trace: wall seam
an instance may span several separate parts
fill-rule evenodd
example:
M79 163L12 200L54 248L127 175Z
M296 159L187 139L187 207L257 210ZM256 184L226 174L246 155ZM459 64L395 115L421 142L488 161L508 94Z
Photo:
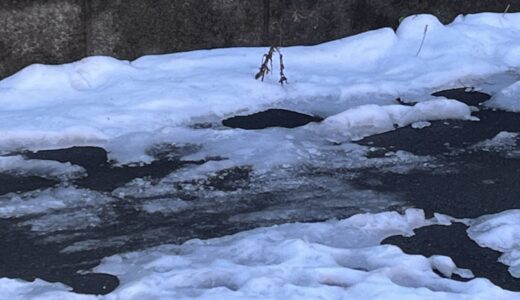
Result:
M264 16L263 20L264 24L263 25L263 42L267 47L269 44L269 40L270 32L269 28L270 22L270 16L271 12L270 7L270 0L264 0Z

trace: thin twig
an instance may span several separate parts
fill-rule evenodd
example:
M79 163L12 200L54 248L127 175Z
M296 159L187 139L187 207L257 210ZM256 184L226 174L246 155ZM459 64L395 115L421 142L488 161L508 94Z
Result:
M511 5L509 4L511 3L509 3L504 11L503 15L505 16L505 14L507 14L509 10Z
M425 25L425 27L422 40L420 46L416 55L417 56L419 56L420 53L424 44L426 37L428 29L428 25L429 24Z
M273 69L272 65L273 63L273 54L277 51L279 55L280 71L280 78L279 82L281 85L288 84L288 80L284 73L285 66L283 62L283 55L278 47L271 46L267 54L263 54L262 61L259 72L255 75L255 79L260 79L263 81L266 75L270 73Z
M283 57L282 53L278 50L280 63L280 78L279 82L281 85L288 84L288 81L284 73L285 66L284 65L283 61Z
M259 72L255 75L255 79L261 79L263 82L265 75L266 75L271 71L272 67L272 57L277 48L271 46L268 52L268 53L263 55L263 59L260 68ZM269 65L271 65L271 69L270 70Z

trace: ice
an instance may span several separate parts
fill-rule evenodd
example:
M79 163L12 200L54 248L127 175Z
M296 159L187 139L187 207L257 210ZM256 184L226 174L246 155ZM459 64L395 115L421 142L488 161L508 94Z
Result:
M95 249L100 250L104 248L117 247L122 247L127 244L129 240L127 236L116 236L108 239L101 240L97 239L89 239L76 242L64 248L59 252L64 253L71 253ZM52 239L52 235L51 237L46 240Z
M277 149L274 145L272 151L258 152L260 156L243 160L232 157L226 160L212 161L199 166L187 166L158 181L147 179L137 179L113 191L113 195L122 199L128 198L139 202L144 211L170 215L193 210L202 211L223 211L219 204L223 204L229 209L242 207L248 203L258 208L254 212L234 213L229 221L243 223L268 224L298 220L319 220L334 217L346 217L358 212L374 212L397 205L403 204L397 197L368 190L359 190L347 183L359 169L376 168L382 171L404 174L414 170L433 170L443 163L431 157L414 155L404 151L389 152L379 158L366 158L370 148L354 144L347 143L335 146L323 146L312 152L310 146L304 149L296 148L294 151L302 156L302 162L267 168L262 168L256 163L257 159L268 160L268 156L276 153ZM241 149L236 147L227 154ZM313 140L310 134L307 139Z
M163 198L161 199L156 199L148 201L142 205L143 210L149 213L160 213L165 214L176 213L187 209L193 206L185 201L179 199Z
M510 152L515 150L517 145L518 135L520 134L514 132L501 131L496 136L491 139L480 142L472 146L471 149L479 150L484 151L503 152L505 151Z
M82 167L68 163L62 163L54 161L41 160L25 159L19 155L14 156L0 156L0 172L9 174L15 176L37 176L50 179L56 179L64 181L78 178L86 176L86 172Z
M421 129L431 126L431 123L427 121L417 121L419 122L415 122L411 124L412 128L417 129Z
M520 278L520 210L509 210L496 214L483 216L474 220L470 221L470 227L468 230L469 237L477 242L480 246L490 248L505 253L500 258L501 262L509 266L509 272L515 277Z
M30 283L9 279L1 279L7 287L2 293L15 299L23 299L28 296L32 299L97 299L101 300L134 299L316 299L423 299L518 299L518 293L506 291L494 285L486 279L478 278L465 282L456 281L438 275L435 270L445 275L456 274L471 277L471 271L457 268L450 258L442 256L425 257L420 255L407 255L394 245L379 245L384 238L393 235L411 235L414 228L435 224L435 219L425 220L423 211L409 208L403 215L393 212L374 214L360 214L344 220L315 223L297 223L257 229L210 240L191 240L179 245L165 245L137 252L127 253L106 258L94 271L116 274L122 283L116 290L105 296L95 296L77 295L64 292L64 287L37 281Z
M72 229L92 227L99 223L101 217L107 217L108 212L102 209L114 199L100 193L84 189L79 189L72 187L57 187L40 191L36 191L19 194L12 193L0 196L0 218L11 218L32 216L23 224L30 225L33 231L50 232L68 229Z
M520 81L518 81L508 86L501 90L488 101L485 104L487 107L506 110L507 111L520 112L520 100L518 96L520 91Z

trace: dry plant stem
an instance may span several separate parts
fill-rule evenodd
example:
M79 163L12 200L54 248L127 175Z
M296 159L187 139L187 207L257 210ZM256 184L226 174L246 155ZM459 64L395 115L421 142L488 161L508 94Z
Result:
M416 55L417 56L419 56L420 53L424 44L426 37L428 29L428 25L426 25L424 31L422 40L420 46Z
M267 54L264 54L261 66L259 72L255 75L255 79L259 79L260 78L263 82L265 75L268 75L272 68L272 57L277 48L271 46ZM271 68L270 70L269 66L270 64Z
M278 50L280 63L280 78L279 82L282 86L285 82L285 84L288 84L288 81L284 73L285 66L284 65L283 61L283 57L282 53Z
M283 56L279 48L271 46L267 54L263 55L262 61L259 72L255 75L255 79L260 79L263 81L266 75L270 73L273 69L272 64L273 63L272 59L275 52L278 52L279 56L280 68L280 78L279 82L281 85L289 83L284 73L285 67L283 61Z

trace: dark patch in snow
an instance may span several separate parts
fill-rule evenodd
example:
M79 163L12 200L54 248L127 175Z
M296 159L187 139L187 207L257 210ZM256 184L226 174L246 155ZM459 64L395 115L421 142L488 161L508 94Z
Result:
M193 144L188 144L178 145L174 143L159 143L161 144L156 144L146 150L146 154L152 156L154 159L159 160L180 161L182 157L191 154L198 152L202 147L201 145Z
M498 111L482 111L475 114L482 120L478 122L452 120L432 122L432 126L419 130L408 127L363 139L360 144L395 150L404 150L419 155L431 155L444 161L445 169L457 170L447 174L443 172L417 171L407 174L384 173L376 169L361 171L354 181L357 186L363 188L373 188L379 191L403 194L407 200L415 206L423 209L430 217L435 211L456 217L476 217L509 209L519 208L518 199L520 192L520 160L506 157L501 153L469 149L476 143L495 137L501 131L520 132L520 118L518 114ZM382 183L375 187L366 185L368 179L377 180ZM495 184L482 184L491 180Z
M201 164L206 161L184 161L180 160L181 156L194 151L198 149L196 145L186 145L182 147L177 147L173 145L158 145L147 152L156 158L151 164L137 165L113 166L108 160L107 152L103 148L95 147L74 147L65 149L47 150L35 152L25 152L24 156L31 159L49 160L53 160L61 162L67 162L84 167L88 173L87 177L73 181L73 183L81 187L99 191L111 191L118 187L127 183L136 178L145 178L157 179L162 178L167 175L183 166L190 164ZM37 178L31 183L35 185L41 179Z
M359 144L374 147L381 147L389 149L395 149L404 150L419 155L436 155L444 153L454 148L464 148L494 137L502 131L515 132L520 132L520 114L501 111L484 110L474 113L474 116L478 117L481 121L469 121L455 120L435 121L431 122L431 126L418 130L408 126L389 132L368 137L360 141Z
M492 97L484 92L475 91L471 88L457 88L459 89L454 89L439 91L432 94L433 96L440 97L445 97L451 99L457 100L465 103L471 106L478 106L482 103L490 99Z
M6 174L0 174L0 195L15 192L25 192L39 189L43 189L54 186L58 182L53 180L52 180L34 176L20 177L22 176L14 176Z
M438 225L425 227L415 230L415 235L411 237L395 236L388 238L383 241L384 244L392 244L399 247L405 252L411 254L420 254L428 257L434 255L442 255L451 257L455 264L460 268L470 269L476 277L484 277L501 287L509 290L520 291L520 279L513 278L508 271L508 267L498 262L498 258L502 255L502 253L486 248L481 247L468 237L465 224L455 223L450 226L444 226ZM464 280L459 277L453 277L453 279Z
M109 293L119 286L119 279L115 276L109 274L99 273L90 273L86 274L75 274L71 276L69 280L64 283L72 287L74 292L84 294L91 294L104 295Z
M398 104L406 106L413 106L418 103L413 101L404 100L400 97L397 97L395 100Z
M271 127L277 127L294 128L306 125L311 122L319 122L323 121L323 118L316 116L312 116L292 111L281 109L270 109L265 111L245 116L236 116L222 121L222 124L227 127L253 130L258 129L263 129Z
M446 166L457 170L446 174L441 172L419 171L407 174L385 173L375 169L362 171L354 181L358 188L371 188L381 192L401 194L408 202L419 208L424 209L427 215L431 216L436 212L456 217L476 217L486 214L497 213L505 210L519 208L518 195L520 195L520 160L508 160L495 153L478 152L474 153L465 153L447 161ZM381 183L376 186L367 184L368 180L376 180ZM485 180L493 179L494 184L484 184Z
M190 127L194 129L209 129L214 127L214 124L209 122L203 122L201 123L196 123L191 125Z
M100 261L92 258L81 255L67 255L59 253L60 244L37 244L27 235L25 230L15 225L9 220L4 220L0 219L0 232L2 239L0 250L0 277L15 278L32 281L38 278L51 282L61 282L71 287L75 292L89 294L106 294L114 290L119 284L119 280L114 275L96 273L82 274L76 272L82 269L89 269L98 265Z
M103 149L99 147L73 147L65 149L45 150L34 152L26 152L22 154L29 159L52 160L64 163L65 162L69 162L72 164L84 167L87 171L99 168L108 167L109 163L108 162L107 152Z

